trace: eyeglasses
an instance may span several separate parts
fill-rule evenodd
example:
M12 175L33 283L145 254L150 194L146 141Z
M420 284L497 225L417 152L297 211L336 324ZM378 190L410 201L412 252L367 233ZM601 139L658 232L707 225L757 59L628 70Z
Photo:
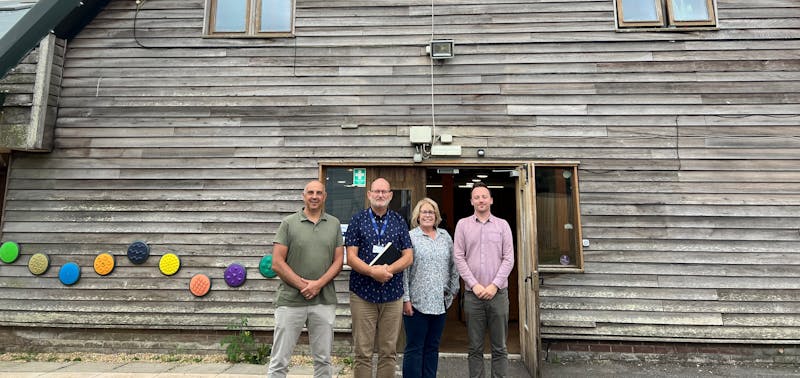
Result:
M386 195L392 193L392 191L390 190L372 190L369 192L371 192L375 194Z
M435 211L429 210L424 210L419 212L421 213L419 214L428 215L434 215L436 214Z

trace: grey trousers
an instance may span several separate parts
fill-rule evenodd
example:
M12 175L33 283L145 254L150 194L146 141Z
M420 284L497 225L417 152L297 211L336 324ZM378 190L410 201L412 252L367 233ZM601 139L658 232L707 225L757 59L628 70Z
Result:
M469 374L471 378L482 378L484 374L483 349L485 336L488 327L491 346L491 371L494 378L507 377L508 367L507 336L508 336L509 302L507 289L500 289L491 300L482 300L476 297L471 291L467 291L464 298L469 348L468 355Z
M281 306L275 310L275 327L273 343L268 371L268 377L282 378L287 376L289 363L295 346L304 326L308 326L309 342L314 365L314 378L327 378L332 377L331 354L333 339L333 329L336 305L315 305L310 306L295 307Z

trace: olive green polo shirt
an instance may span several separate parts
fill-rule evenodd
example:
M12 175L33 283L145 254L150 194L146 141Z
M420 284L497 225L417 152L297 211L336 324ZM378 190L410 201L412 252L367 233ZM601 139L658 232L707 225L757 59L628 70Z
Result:
M335 248L343 245L340 221L335 217L327 213L323 213L317 225L311 222L301 210L284 218L280 225L273 242L287 246L288 250L286 260L289 267L298 275L303 278L316 280L323 276L332 264ZM337 299L333 279L321 290L319 295L311 300L306 300L298 289L281 281L277 293L276 306L289 306L294 307L321 304L337 304Z

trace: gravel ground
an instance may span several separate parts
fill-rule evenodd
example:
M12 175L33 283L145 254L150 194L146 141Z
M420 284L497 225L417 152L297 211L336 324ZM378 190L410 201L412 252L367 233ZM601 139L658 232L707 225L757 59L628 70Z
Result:
M0 355L0 361L32 361L55 362L84 361L82 362L124 362L141 361L164 362L208 363L225 363L225 355L199 355L177 354L148 354L144 353L130 354L119 353L113 354L91 353L4 353Z
M4 353L0 355L0 361L30 361L53 362L68 362L72 361L91 362L103 362L120 363L137 361L156 362L202 363L226 363L226 356L221 354L217 355L166 354L151 354L143 353L131 354L119 353L113 354L91 353ZM298 356L292 356L291 364L294 366L312 364L312 359L308 356ZM334 357L334 362L339 362L338 358Z

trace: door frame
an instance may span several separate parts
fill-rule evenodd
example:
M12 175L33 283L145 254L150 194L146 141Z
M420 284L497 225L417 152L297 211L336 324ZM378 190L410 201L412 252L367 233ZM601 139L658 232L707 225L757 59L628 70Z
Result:
M357 160L319 161L318 177L325 184L324 172L327 167L374 167L403 168L416 167L425 170L435 168L484 168L501 167L516 171L518 175L516 180L517 206L517 257L518 282L519 318L521 358L532 377L540 377L539 360L541 345L539 330L539 277L536 254L535 189L534 171L536 162L515 160L504 161L498 160L490 160L478 162L468 162L452 160L418 163L408 163L392 161L375 161L367 162Z

